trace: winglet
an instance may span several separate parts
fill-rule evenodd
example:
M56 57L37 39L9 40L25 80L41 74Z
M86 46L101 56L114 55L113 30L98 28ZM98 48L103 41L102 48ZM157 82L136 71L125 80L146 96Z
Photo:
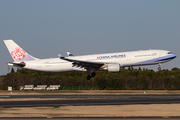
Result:
M73 54L69 52L67 52L68 57L69 56L73 56Z
M65 57L60 57L60 59L65 59Z

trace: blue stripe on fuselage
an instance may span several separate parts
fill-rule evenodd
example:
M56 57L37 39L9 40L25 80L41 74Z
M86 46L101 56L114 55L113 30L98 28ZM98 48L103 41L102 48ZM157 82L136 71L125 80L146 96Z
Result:
M169 60L176 58L176 55L175 54L171 54L166 56L165 56L153 59L145 61L144 61L138 63L144 63L142 64L149 63L154 63L161 62Z

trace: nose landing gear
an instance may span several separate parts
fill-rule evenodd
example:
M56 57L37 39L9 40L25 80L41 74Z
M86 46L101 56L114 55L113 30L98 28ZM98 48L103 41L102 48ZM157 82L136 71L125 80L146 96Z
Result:
M159 70L160 72L161 68L160 65L161 67L161 63L159 63L158 71Z

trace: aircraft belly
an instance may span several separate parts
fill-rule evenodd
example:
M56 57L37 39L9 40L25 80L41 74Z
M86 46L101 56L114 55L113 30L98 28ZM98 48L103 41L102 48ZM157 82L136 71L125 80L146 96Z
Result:
M34 70L48 72L64 72L73 71L72 64L73 63L60 63L58 64L30 64L24 67L25 69L29 69Z

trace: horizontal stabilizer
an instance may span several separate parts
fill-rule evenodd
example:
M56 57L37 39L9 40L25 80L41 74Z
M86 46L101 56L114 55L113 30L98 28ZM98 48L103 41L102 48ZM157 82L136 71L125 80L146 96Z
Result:
M26 63L24 62L17 63L13 62L8 62L8 64L9 66L22 67L26 66Z

